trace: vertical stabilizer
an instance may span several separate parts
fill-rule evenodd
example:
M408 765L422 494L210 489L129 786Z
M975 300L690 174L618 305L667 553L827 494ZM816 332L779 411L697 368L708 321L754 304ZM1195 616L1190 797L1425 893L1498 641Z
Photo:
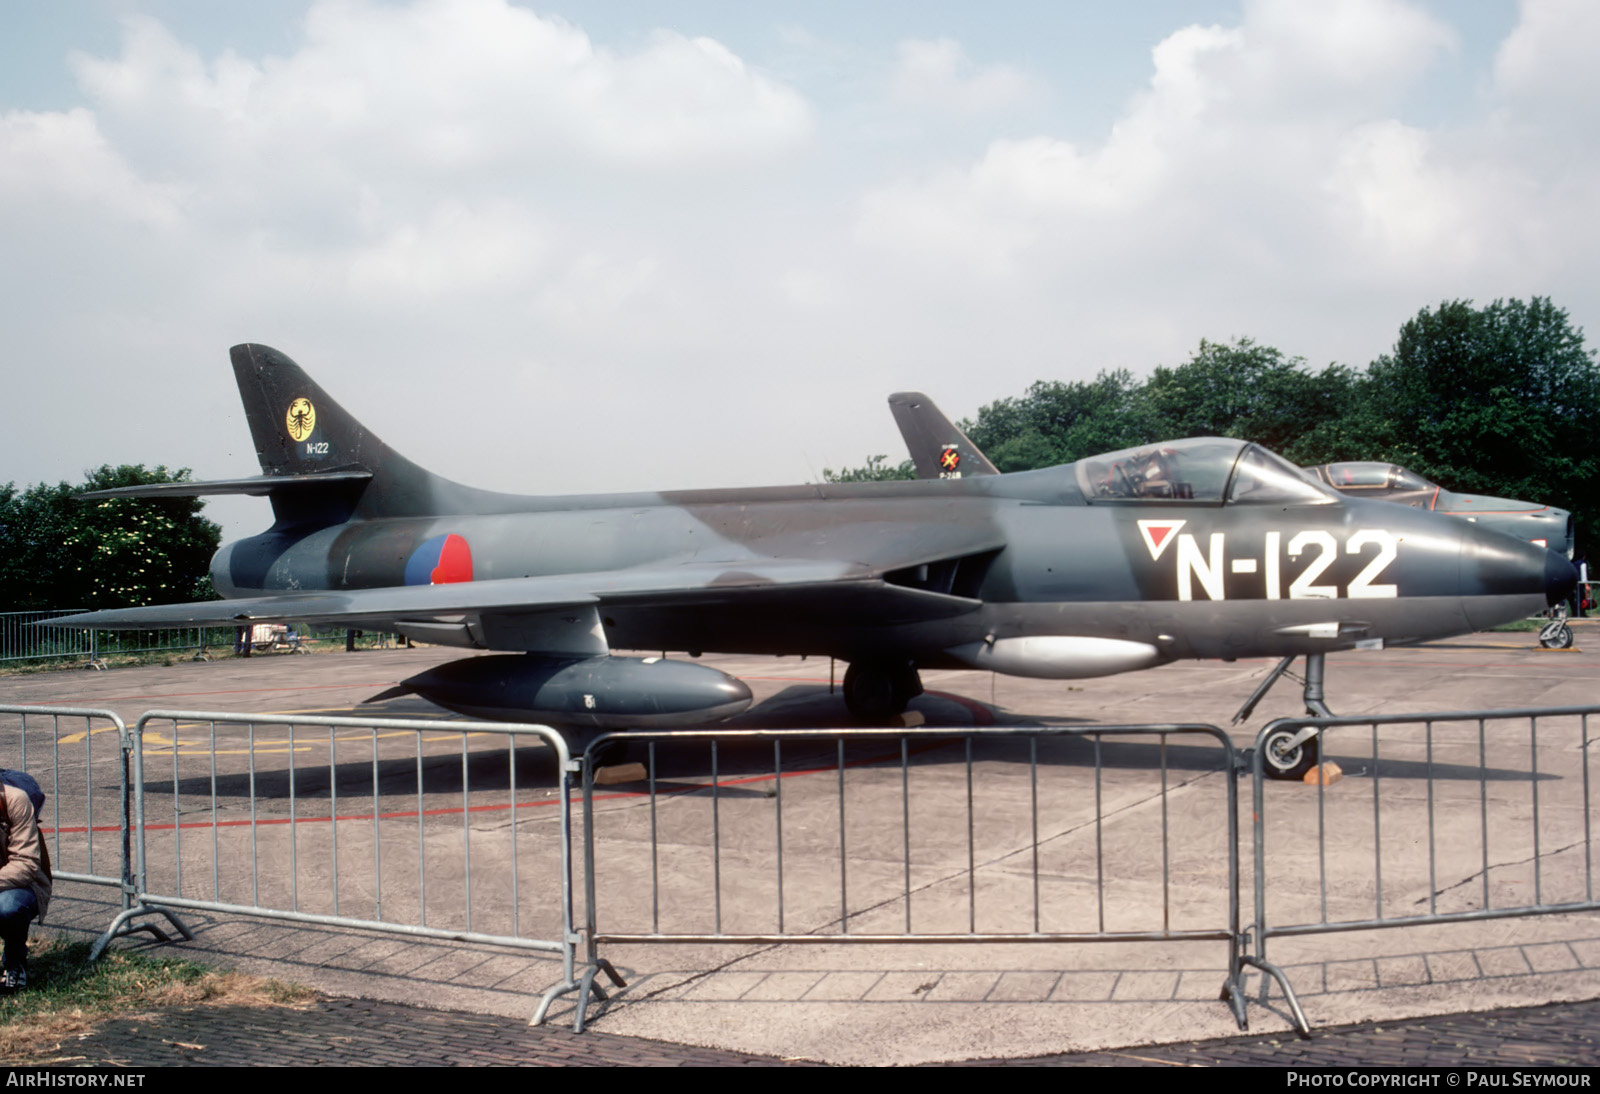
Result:
M363 470L372 473L370 481L330 481L325 488L275 491L270 494L276 517L283 524L327 524L358 517L424 516L467 509L476 492L430 473L391 449L328 395L291 358L259 343L234 346L229 353L262 471L268 476L303 476L338 471Z
M925 394L918 392L902 392L889 396L889 405L908 448L919 479L968 477L999 474L995 467L962 431L953 424Z

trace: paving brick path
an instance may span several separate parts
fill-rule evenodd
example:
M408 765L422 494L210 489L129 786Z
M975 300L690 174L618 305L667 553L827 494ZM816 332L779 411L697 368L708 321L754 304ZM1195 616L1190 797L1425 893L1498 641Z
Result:
M518 1019L430 1010L391 1003L322 997L306 1008L186 1007L112 1022L32 1062L143 1067L185 1065L273 1066L282 1065L779 1066L797 1062L588 1031L581 1036L561 1027L530 1027ZM1003 1061L968 1061L973 1064L1069 1066L1126 1065L1163 1066L1258 1065L1600 1065L1600 1000L1327 1029L1308 1042L1280 1034Z

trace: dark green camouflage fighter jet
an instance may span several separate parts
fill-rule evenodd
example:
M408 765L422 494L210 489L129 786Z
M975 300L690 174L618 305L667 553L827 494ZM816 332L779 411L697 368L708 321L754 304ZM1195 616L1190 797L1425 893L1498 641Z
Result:
M1471 631L1532 614L1565 596L1577 578L1569 562L1542 548L1435 513L1341 496L1267 450L1235 440L1196 437L1023 473L929 480L574 496L518 496L476 490L435 476L388 448L279 351L249 344L232 348L232 362L263 473L254 478L122 488L83 496L266 495L276 520L265 533L223 546L210 569L223 601L134 608L70 616L57 624L129 629L293 621L397 632L427 642L508 653L453 661L405 681L404 689L467 716L552 722L584 736L598 729L708 724L745 710L752 696L743 681L691 660L614 656L613 649L831 656L848 662L843 697L860 720L888 719L920 692L920 668L973 668L1055 680L1110 675L1184 659L1316 655L1366 642L1408 643Z
M1571 512L1546 504L1449 491L1405 468L1390 463L1357 461L1332 463L1303 468L1303 472L1349 497L1371 498L1447 514L1506 533L1573 558L1575 545L1575 523ZM902 392L889 396L889 405L912 458L917 478L956 478L1000 473L975 444L922 392Z

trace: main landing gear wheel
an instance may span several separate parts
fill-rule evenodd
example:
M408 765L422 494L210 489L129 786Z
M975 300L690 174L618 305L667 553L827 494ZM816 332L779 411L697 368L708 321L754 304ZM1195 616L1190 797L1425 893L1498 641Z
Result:
M914 665L908 662L852 662L846 671L843 682L843 692L846 705L852 715L859 720L869 722L884 721L905 711L910 701L923 691L919 676Z
M1264 771L1271 779L1292 780L1300 779L1318 763L1320 757L1319 738L1313 737L1290 748L1290 742L1299 730L1291 728L1283 728L1268 735L1262 745L1262 755Z

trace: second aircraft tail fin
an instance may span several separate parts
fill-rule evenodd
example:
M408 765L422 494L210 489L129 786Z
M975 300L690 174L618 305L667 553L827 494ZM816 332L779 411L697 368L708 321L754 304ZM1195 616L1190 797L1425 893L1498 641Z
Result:
M952 423L927 396L919 392L901 392L889 396L889 405L908 448L919 479L966 477L999 474L998 470L961 430Z

